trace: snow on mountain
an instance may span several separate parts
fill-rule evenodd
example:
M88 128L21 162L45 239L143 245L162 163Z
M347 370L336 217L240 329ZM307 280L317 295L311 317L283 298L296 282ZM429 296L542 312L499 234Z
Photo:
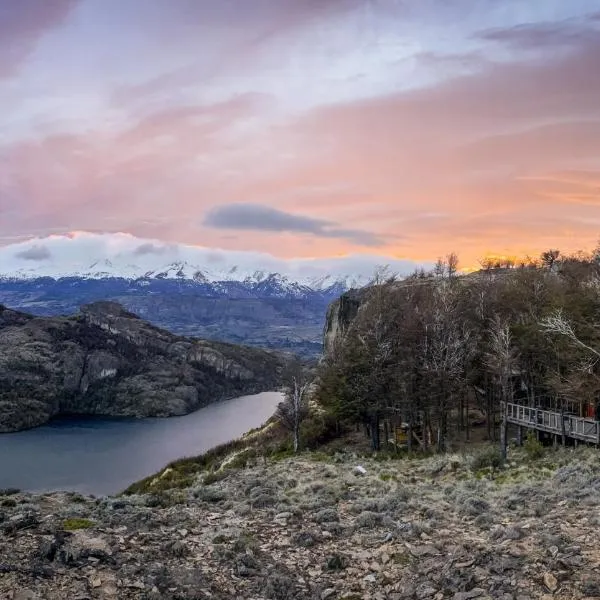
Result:
M379 265L389 265L390 271L402 275L409 273L418 265L412 261L391 259L386 257L370 255L358 255L334 258L299 259L283 260L264 253L232 251L196 246L166 243L157 240L141 239L125 233L103 234L78 232L64 235L54 235L0 247L0 279L33 279L44 277L58 279L68 277L88 279L120 278L129 279L167 279L196 281L200 283L235 282L258 284L276 281L279 286L293 288L300 286L318 290L339 286L346 289L367 285Z

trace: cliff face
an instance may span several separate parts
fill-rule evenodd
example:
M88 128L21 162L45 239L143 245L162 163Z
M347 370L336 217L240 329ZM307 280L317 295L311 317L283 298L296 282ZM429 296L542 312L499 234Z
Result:
M351 290L342 295L336 300L330 304L327 311L323 340L323 350L324 354L331 353L338 342L342 339L350 324L356 316L361 305L365 299L365 294L364 290Z
M277 355L257 349L181 337L152 326L114 303L100 302L82 307L80 313L71 317L36 317L0 306L0 432L7 432L38 426L61 413L141 417L182 415L221 399L268 390L277 386L283 362Z

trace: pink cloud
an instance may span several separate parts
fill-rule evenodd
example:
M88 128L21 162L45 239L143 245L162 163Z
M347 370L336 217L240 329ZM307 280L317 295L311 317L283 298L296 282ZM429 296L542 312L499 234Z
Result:
M202 225L206 213L218 205L237 203L257 204L335 224L343 231L368 230L383 240L386 253L427 260L456 249L469 264L488 251L519 251L535 253L551 245L568 250L588 246L596 242L597 166L600 162L600 72L600 43L585 39L578 50L548 63L484 64L476 74L461 77L427 88L374 99L331 105L286 118L262 119L271 98L252 94L208 106L186 106L139 117L139 121L116 133L98 127L84 135L57 136L1 147L0 211L12 211L9 226L0 223L0 234L67 229L127 230L140 236L238 249L252 248L285 256L335 254L362 248L358 238L313 239L309 232L269 231L225 231Z
M8 0L0 5L0 78L12 75L33 49L38 40L45 32L61 23L73 8L78 4L79 0L12 0Z

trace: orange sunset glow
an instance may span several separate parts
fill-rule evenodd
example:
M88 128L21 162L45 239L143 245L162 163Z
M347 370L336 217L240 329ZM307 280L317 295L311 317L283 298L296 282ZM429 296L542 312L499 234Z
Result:
M536 256L551 246L569 252L594 248L600 233L600 9L596 0L476 2L365 0L264 0L214 3L202 0L58 0L47 3L31 1L8 3L0 19L0 107L4 121L0 138L0 247L72 231L109 234L125 232L139 238L228 250L266 253L281 259L368 255L423 264L456 250L464 267L473 269L484 255Z

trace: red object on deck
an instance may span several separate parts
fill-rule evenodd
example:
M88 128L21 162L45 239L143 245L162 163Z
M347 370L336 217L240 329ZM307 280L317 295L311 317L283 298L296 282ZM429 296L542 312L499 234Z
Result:
M587 404L586 409L586 417L594 419L595 417L595 407L591 404Z

